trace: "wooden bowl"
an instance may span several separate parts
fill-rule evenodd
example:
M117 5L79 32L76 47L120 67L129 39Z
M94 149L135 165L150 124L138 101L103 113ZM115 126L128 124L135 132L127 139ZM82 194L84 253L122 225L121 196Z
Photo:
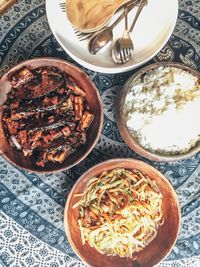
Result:
M101 131L103 123L103 109L101 100L100 95L95 85L90 79L82 70L71 64L63 60L54 58L35 58L37 59L28 60L21 63L12 68L1 77L0 82L0 148L0 152L4 158L12 164L16 166L30 171L44 173L50 173L67 169L77 164L85 158L92 150L96 144L99 138ZM87 143L83 146L80 147L73 153L61 164L57 164L48 162L43 168L38 166L32 162L30 158L25 157L20 153L13 150L9 144L4 133L1 119L3 110L3 105L6 100L8 92L11 90L10 78L16 71L20 69L25 66L29 66L34 69L35 68L43 66L51 66L58 67L61 71L65 72L69 75L76 80L80 87L84 89L86 93L86 98L90 106L91 110L94 115L94 119L87 132L88 136Z
M74 185L68 197L65 208L64 215L64 223L67 237L73 249L83 262L90 266L100 267L102 266L111 267L151 267L163 260L171 251L177 239L180 227L180 217L181 217L179 205L175 191L167 179L157 170L144 162L136 160L119 158L119 159L108 160L93 167L83 174ZM82 245L80 231L77 226L78 214L78 208L72 209L73 206L79 199L73 195L83 192L89 180L93 177L100 174L103 170L111 170L120 167L130 169L137 169L143 173L148 175L150 178L155 180L163 196L163 213L164 221L163 225L159 227L156 238L138 254L137 262L135 262L129 258L121 258L118 256L108 256L104 254L100 254L97 250L89 246L89 244Z
M0 7L0 16L2 16L11 6L15 4L16 0L3 0L2 2L1 0Z
M187 71L200 79L200 73L182 64L169 62L163 62L161 63L155 63L147 66L133 74L128 80L123 87L119 96L119 98L116 104L117 105L116 112L116 119L118 128L122 137L128 146L134 151L142 156L151 160L160 161L174 161L184 159L191 156L200 151L200 142L199 142L192 148L187 152L185 153L181 153L173 155L167 154L161 154L145 149L129 131L124 118L124 105L126 97L130 89L130 85L133 81L135 79L149 71L155 69L155 68L164 66L165 67L169 66L178 68Z

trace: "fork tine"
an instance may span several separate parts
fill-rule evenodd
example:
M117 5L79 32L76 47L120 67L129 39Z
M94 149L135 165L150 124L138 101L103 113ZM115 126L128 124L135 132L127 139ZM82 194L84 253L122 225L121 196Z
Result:
M132 57L132 50L129 48L122 48L120 51L120 57L123 64L124 64L129 61L130 57Z
M80 37L89 35L92 33L87 33L81 32L77 30L74 31L77 37Z
M133 55L133 48L129 48L129 55L131 59Z
M124 57L123 59L122 49L120 49L120 53L119 51L121 63L124 63Z
M91 34L89 35L83 36L81 38L81 36L77 38L81 41L83 41L89 39L87 38L91 38L89 37L93 35Z
M118 41L116 41L116 48L117 52L120 57L120 61L116 62L119 63L123 63L123 58L122 54L121 47Z
M126 54L129 59L131 53L131 49L130 48L126 48Z
M64 3L59 3L60 9L61 7L62 12L65 12L66 10L66 4Z
M123 55L123 62L124 64L127 60L126 49L122 49Z
M74 32L77 37L80 41L83 41L91 37L93 33L94 32L88 33L81 32L77 30L74 30Z
M130 58L131 59L133 55L133 48L127 48L127 54L128 60L127 60L128 62Z

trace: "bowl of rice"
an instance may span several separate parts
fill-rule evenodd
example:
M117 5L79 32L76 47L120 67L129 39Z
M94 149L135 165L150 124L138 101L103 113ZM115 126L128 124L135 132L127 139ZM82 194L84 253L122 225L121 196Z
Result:
M178 63L156 63L143 68L131 76L122 89L118 103L117 114L116 113L117 122L120 133L124 140L131 149L142 156L152 160L161 161L171 161L183 159L197 153L200 149L200 125L199 121L200 109L200 73L190 68Z

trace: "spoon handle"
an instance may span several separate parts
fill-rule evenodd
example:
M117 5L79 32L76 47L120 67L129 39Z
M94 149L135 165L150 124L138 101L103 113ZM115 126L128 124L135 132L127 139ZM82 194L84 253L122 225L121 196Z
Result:
M109 26L110 30L111 30L125 17L125 13L124 12ZM133 3L127 4L125 9L127 9L126 14L127 15L138 3L138 1L136 1Z
M147 5L148 1L149 0L141 0L141 1L138 8L135 16L131 26L129 30L129 34L130 33L132 32L138 18L144 6Z

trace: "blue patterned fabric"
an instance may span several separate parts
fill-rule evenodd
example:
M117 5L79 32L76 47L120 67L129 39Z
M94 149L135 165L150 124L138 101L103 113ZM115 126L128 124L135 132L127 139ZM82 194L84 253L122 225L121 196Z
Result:
M0 18L0 61L1 65L0 76L12 66L25 59L44 56L56 57L64 59L77 65L89 75L99 89L104 105L104 123L102 132L99 142L91 153L83 162L69 170L51 175L35 174L15 168L0 157L0 266L79 266L83 265L79 260L70 246L65 235L63 223L63 210L68 193L75 182L81 174L96 163L115 157L130 157L142 160L151 164L163 173L169 180L176 190L180 201L182 214L182 222L180 234L177 243L170 254L160 266L200 266L200 153L186 160L170 163L163 163L153 162L141 157L129 149L120 135L115 122L115 100L124 83L136 70L119 74L106 74L94 72L79 65L65 53L52 34L48 24L43 0L20 0L7 13ZM155 58L146 64L163 61L174 61L183 63L195 69L200 70L200 0L179 0L179 14L177 23L173 34L168 42Z

